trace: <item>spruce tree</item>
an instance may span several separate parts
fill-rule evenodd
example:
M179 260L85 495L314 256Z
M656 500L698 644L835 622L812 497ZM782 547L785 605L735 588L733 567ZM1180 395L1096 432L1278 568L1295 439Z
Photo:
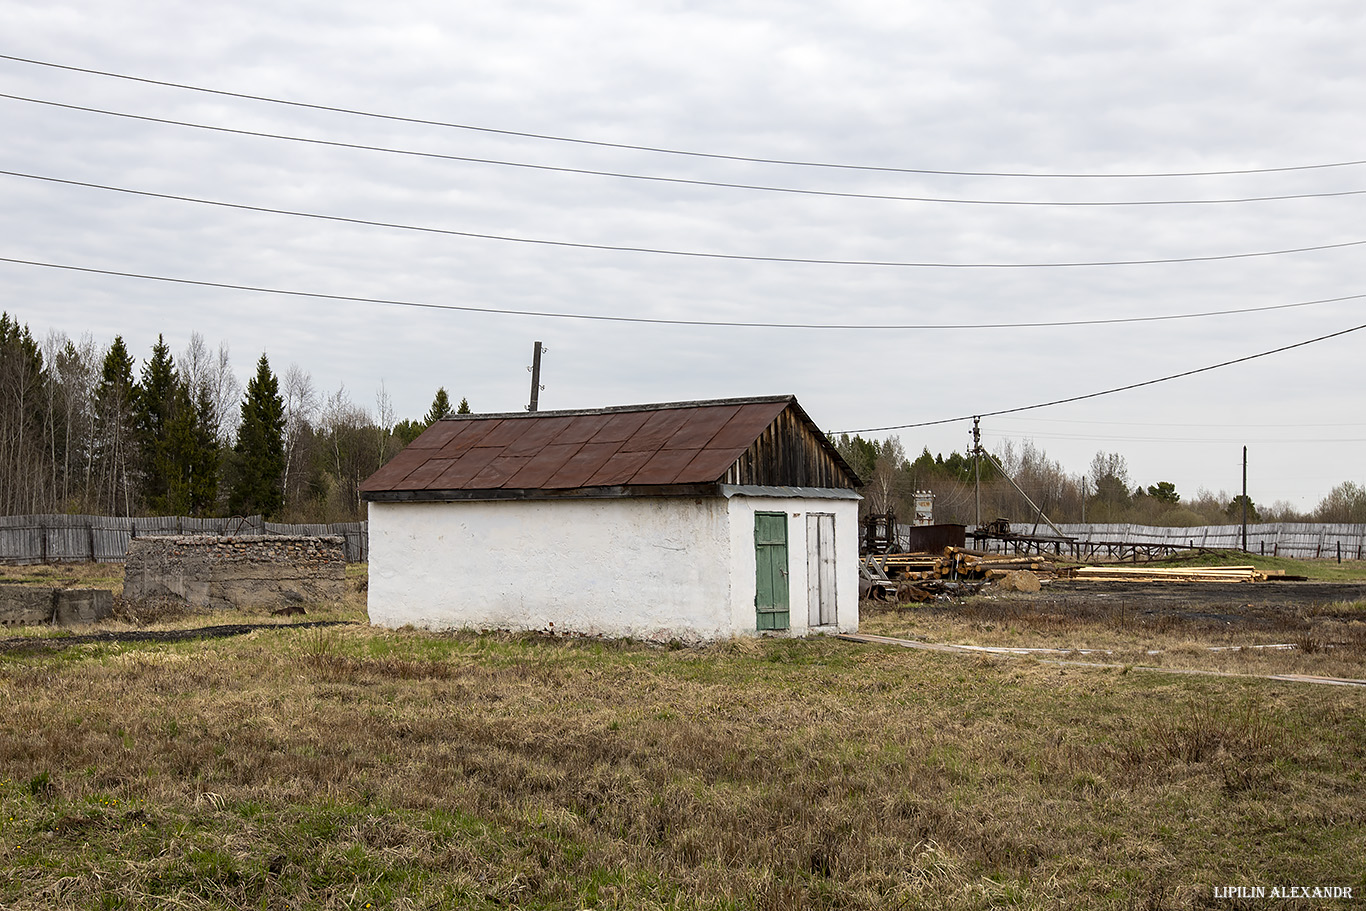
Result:
M471 414L472 412L468 402L466 398L462 397L460 404L456 412L458 414Z
M27 326L9 318L8 313L0 313L0 514L14 514L31 511L42 501L44 476L40 466L43 452L43 419L40 394L48 375L44 368L42 355Z
M134 389L134 421L137 431L138 453L143 495L150 510L155 513L178 514L184 510L184 502L172 502L171 491L187 441L183 427L176 426L178 422L182 424L188 407L188 396L181 387L169 348L160 334L152 350L152 357L144 363L140 382Z
M182 378L175 384L170 412L161 449L166 491L162 499L153 501L152 508L170 515L206 516L214 512L218 494L219 452L216 427L213 421L214 405L208 388L201 384L198 393L192 397L189 385Z
M399 442L400 446L405 447L410 444L427 429L427 425L423 420L415 421L406 419L395 424L392 430L392 436Z
M451 414L452 410L447 391L443 387L439 387L429 410L424 419L425 424L429 426Z
M230 496L230 508L234 514L245 515L257 513L267 517L277 516L284 504L283 483L285 464L284 433L284 403L279 391L277 379L270 369L267 357L264 353L259 360L256 374L248 383L241 407L241 421L235 447L235 477Z
M192 406L194 419L190 457L186 466L188 474L187 482L191 515L198 516L210 515L214 512L218 500L220 452L219 445L219 429L216 418L216 406L209 385L202 382L195 391Z
M132 374L133 360L120 336L116 336L105 356L95 399L96 438L94 452L101 503L106 506L112 515L131 515L133 510L133 455L135 448L134 406L135 386Z

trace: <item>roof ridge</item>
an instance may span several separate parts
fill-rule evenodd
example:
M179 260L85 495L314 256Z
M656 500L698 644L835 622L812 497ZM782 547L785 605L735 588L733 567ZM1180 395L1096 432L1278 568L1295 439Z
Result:
M494 413L450 414L439 420L514 419L519 418L561 416L575 416L654 411L673 409L787 402L792 403L796 401L795 395L791 394L775 395L645 404L610 406L600 408L529 411Z

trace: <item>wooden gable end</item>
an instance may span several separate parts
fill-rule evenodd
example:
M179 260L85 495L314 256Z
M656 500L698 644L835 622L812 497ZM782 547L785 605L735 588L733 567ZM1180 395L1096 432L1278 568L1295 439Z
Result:
M825 436L814 428L807 416L796 405L790 405L762 432L728 470L723 483L738 485L851 489L861 486L861 481L835 451Z

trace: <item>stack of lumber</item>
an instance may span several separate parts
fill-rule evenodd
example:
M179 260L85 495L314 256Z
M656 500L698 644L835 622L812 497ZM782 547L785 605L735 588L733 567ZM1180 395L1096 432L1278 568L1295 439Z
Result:
M994 554L960 548L946 548L945 557L948 564L945 574L955 570L959 578L981 578L993 580L1015 571L1027 570L1036 574L1047 576L1056 574L1057 568L1054 563L1041 557L1025 555Z
M919 573L934 572L942 558L934 554L883 554L868 558L877 563L888 576L903 575L910 573Z
M948 546L942 554L886 554L865 556L861 562L862 589L866 595L881 600L916 601L924 593L947 594L964 594L968 588L974 592L987 583L998 583L1015 573L1047 578L1058 574L1056 565L1043 557L999 554Z
M1229 583L1265 581L1268 575L1251 566L1220 567L1156 568L1109 566L1089 566L1076 569L1073 576L1079 580L1102 581L1177 582L1222 582Z

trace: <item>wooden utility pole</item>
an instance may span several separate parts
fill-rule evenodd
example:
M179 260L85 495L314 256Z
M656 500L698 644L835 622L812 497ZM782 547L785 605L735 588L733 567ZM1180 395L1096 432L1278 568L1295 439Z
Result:
M541 386L539 381L541 360L543 349L541 341L534 341L533 363L530 369L532 374L530 400L527 410L531 412L536 412L538 408L538 396Z
M981 528L980 476L980 457L981 453L980 434L980 420L979 416L974 416L972 433L973 439L973 451L975 475L975 498L976 502L975 513L975 521L977 528Z
M1243 446L1243 453L1242 476L1242 550L1246 553L1248 548L1247 537L1247 518L1248 510L1247 481L1247 446Z

